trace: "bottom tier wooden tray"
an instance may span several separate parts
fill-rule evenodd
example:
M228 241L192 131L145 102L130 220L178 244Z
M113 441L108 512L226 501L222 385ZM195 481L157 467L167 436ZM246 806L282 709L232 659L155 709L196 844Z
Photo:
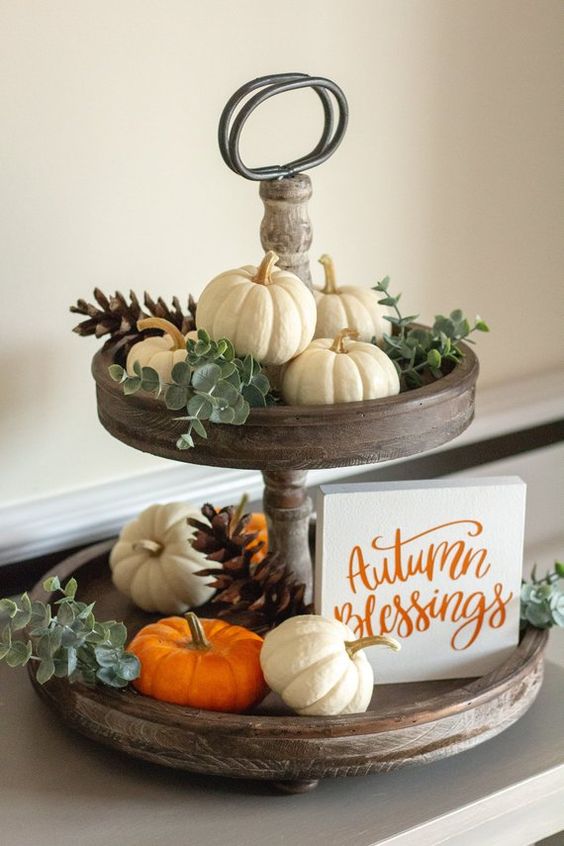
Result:
M31 680L40 696L72 727L105 745L155 763L199 773L272 781L288 792L302 792L315 786L320 778L365 775L412 764L430 762L467 749L498 734L522 716L535 699L543 679L543 655L548 633L528 628L511 658L495 671L481 678L376 686L370 709L364 714L325 718L292 716L274 695L269 695L254 713L238 715L201 711L158 702L129 690L116 691L100 686L92 688L54 678L42 687L35 680L33 664L29 664ZM90 602L95 600L98 619L123 619L131 636L153 617L140 611L113 588L107 559L112 542L95 545L66 559L51 571L62 579L75 575L79 582L79 599ZM40 584L33 591L34 598L45 597Z

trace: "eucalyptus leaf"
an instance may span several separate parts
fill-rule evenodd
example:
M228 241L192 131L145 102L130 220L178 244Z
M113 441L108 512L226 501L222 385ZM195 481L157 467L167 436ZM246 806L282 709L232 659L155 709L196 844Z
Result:
M73 608L70 603L64 603L59 606L57 617L57 622L62 626L70 626L74 622L75 616Z
M198 418L194 418L191 422L192 422L192 428L194 432L202 438L207 439L208 435L206 430L202 422Z
M60 589L60 582L58 576L52 576L43 581L43 589L47 592L54 592Z
M17 601L17 609L15 614L10 615L12 620L11 625L12 631L20 630L26 627L30 621L32 616L32 606L31 601L27 593L23 593Z
M55 671L55 664L53 660L48 657L40 662L39 666L36 673L36 679L39 684L44 684L54 675Z
M218 364L212 362L200 366L195 369L192 376L192 387L196 390L207 392L211 391L221 377L221 369Z
M187 387L173 384L167 387L165 393L165 404L168 409L176 411L185 407L188 401L189 392Z
M250 407L263 407L265 404L264 394L258 389L253 384L243 386L242 390L242 394L244 398L248 403Z
M126 372L123 367L117 364L113 364L108 367L109 374L113 381L122 382L126 376Z
M226 348L223 354L223 359L226 361L232 361L235 357L235 351L233 345L229 339L225 338L221 340L226 342Z
M428 351L427 358L427 362L431 369L435 369L440 367L442 359L441 354L436 349L432 349Z
M233 425L241 425L245 423L247 419L250 412L250 407L248 403L242 398L240 399L244 400L239 404L233 407L234 415L233 421Z
M39 638L36 644L36 653L39 658L50 658L54 653L57 649L52 649L50 640L49 633L47 632Z
M210 352L211 346L209 341L198 340L194 347L194 353L198 356L203 356Z
M213 393L216 398L225 400L228 405L234 404L241 393L229 382L220 378L215 387Z
M187 407L188 412L190 416L202 420L206 420L210 418L214 407L208 396L198 393L189 400Z
M239 374L236 366L233 361L229 361L220 365L221 371L221 378L225 380L226 379L233 374L236 374L239 382L240 382Z
M76 579L72 576L67 582L64 587L64 592L65 596L71 599L75 598L78 586Z
M118 663L117 668L118 673L121 678L128 681L132 681L139 676L141 670L139 659L132 653L124 652Z
M17 603L12 600L13 599L5 598L0 600L0 613L5 614L12 618L16 615L18 611L18 607Z
M30 623L33 627L39 629L48 627L51 621L51 609L49 605L36 600L32 602L32 611Z
M148 392L156 392L160 390L160 377L158 373L153 367L142 367L142 379L141 390Z
M123 383L123 389L125 395L131 395L135 393L140 390L142 382L141 377L127 377Z
M26 641L16 640L11 645L5 656L5 662L12 668L26 665L32 654L32 644L31 640Z
M259 373L256 373L253 378L251 384L260 391L263 396L267 395L270 389L270 383L267 376L263 372Z
M115 648L120 648L124 646L127 639L127 630L125 626L122 622L112 622L110 625L109 638L111 645Z
M210 421L214 423L226 424L230 424L234 422L235 416L234 409L228 406L224 408L219 408L214 409L210 417Z
M192 369L186 361L179 361L173 367L171 373L171 377L174 383L187 388L190 384L190 380L192 375Z

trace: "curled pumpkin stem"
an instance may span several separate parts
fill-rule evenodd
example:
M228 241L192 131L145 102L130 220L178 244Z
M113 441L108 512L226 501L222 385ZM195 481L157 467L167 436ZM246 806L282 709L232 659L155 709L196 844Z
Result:
M192 639L188 646L198 650L208 650L211 646L211 645L206 636L202 625L197 615L193 612L187 612L184 617L187 621Z
M334 263L331 257L324 253L319 259L319 262L323 265L325 276L325 282L324 287L321 292L324 294L332 294L337 293L338 289Z
M351 659L357 651L375 645L382 645L386 646L394 651L399 651L401 647L400 643L393 638L386 636L378 635L380 636L370 636L359 638L358 640L345 642L345 647Z
M355 330L350 328L344 328L338 332L330 348L330 350L336 353L347 353L348 351L344 344L344 339L349 338L353 339L358 337L359 333Z
M142 331L146 329L160 329L171 337L173 344L172 350L182 350L186 349L186 342L184 337L178 328L172 323L166 319L155 317L150 317L137 321L137 330Z
M275 265L279 259L278 255L272 251L268 251L260 263L253 281L259 284L267 285L271 283L271 274Z

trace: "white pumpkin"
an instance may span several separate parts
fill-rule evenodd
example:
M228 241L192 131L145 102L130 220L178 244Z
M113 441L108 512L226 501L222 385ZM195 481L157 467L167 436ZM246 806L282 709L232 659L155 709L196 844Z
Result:
M190 541L196 530L187 523L187 518L192 517L205 522L205 518L200 510L190 504L174 503L152 505L139 514L136 519L124 526L116 543L112 549L109 560L113 581L117 589L132 599L135 604L146 611L167 614L180 614L191 608L198 607L210 599L215 590L208 585L213 578L200 577L195 573L209 566L209 562L204 555L193 548Z
M313 294L297 276L285 270L274 269L279 256L272 252L267 252L259 267L247 266L225 272L215 277L206 287L199 298L196 315L197 328L206 330L214 341L224 337L230 340L238 355L251 355L262 364L281 365L302 352L313 338L317 314Z
M314 290L317 307L317 320L314 338L334 337L343 326L347 326L357 331L360 341L371 342L374 337L379 344L382 340L384 333L390 333L391 327L384 317L389 311L378 302L383 296L370 288L359 286L337 286L333 260L327 255L323 255L319 260L325 270L325 284L322 290Z
M334 340L327 338L314 340L305 351L286 366L282 378L282 397L288 405L323 405L374 399L398 394L400 387L398 374L392 361L378 346L368 343L344 340L356 336L356 332L347 328L338 332Z
M165 333L161 336L151 336L133 345L128 354L126 362L126 369L130 377L134 375L134 365L137 361L142 367L149 366L156 370L164 382L170 382L172 369L176 363L186 359L186 339L197 339L197 331L190 331L185 337L176 326L165 319L152 317L138 321L137 327L140 331L151 328L162 329Z
M334 715L365 712L372 697L374 681L373 670L362 650L370 645L384 645L396 651L400 649L400 644L392 638L385 636L366 637L357 640L352 630L342 622L316 615L291 617L266 635L260 655L261 665L266 682L286 703L300 715Z

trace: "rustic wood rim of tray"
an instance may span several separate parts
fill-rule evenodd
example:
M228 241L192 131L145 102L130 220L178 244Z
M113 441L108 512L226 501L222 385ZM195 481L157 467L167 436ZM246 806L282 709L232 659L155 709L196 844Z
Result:
M469 346L462 344L464 358L451 372L435 382L392 397L333 405L275 406L252 410L243 426L209 425L207 440L197 439L196 448L181 451L176 448L176 441L186 425L159 400L143 392L125 397L121 385L110 378L108 368L114 361L116 346L110 346L95 354L91 370L97 385L98 413L101 423L113 436L137 449L182 462L243 469L293 470L364 464L400 458L439 446L460 434L472 421L474 410L474 391L479 369L478 359Z
M28 666L32 681L37 690L59 710L59 697L72 693L76 696L129 716L179 728L185 727L196 733L205 734L220 730L222 734L236 734L241 737L273 737L296 740L305 739L345 737L355 735L372 735L433 722L482 706L520 683L542 659L548 636L548 631L527 627L518 646L504 663L493 671L479 678L471 679L461 687L402 708L402 713L398 715L392 708L376 715L372 710L362 714L325 717L277 716L262 714L235 714L208 711L160 702L128 690L116 691L101 686L93 688L80 684L70 685L66 680L53 679L45 686L39 685L35 678L35 667L31 662ZM80 569L98 559L105 559L115 540L94 545L66 559L49 571L33 589L32 596L36 598L45 595L41 586L44 578L57 574L62 581L76 574L80 582Z
M329 415L334 422L350 422L357 416L362 417L372 415L379 417L385 417L393 414L398 407L418 409L422 406L440 404L447 399L465 392L475 384L478 374L479 366L477 357L469 345L462 342L459 345L464 354L464 359L446 375L432 383L393 396L372 400L342 403L331 405L306 405L294 406L282 404L261 408L251 409L248 421L254 425L271 427L281 422L294 421L301 424L317 424L322 416ZM124 396L121 385L110 378L108 367L115 362L115 346L109 346L97 352L93 357L92 370L96 383L118 396ZM148 410L155 412L164 410L170 414L161 401L145 393L138 393L124 398L130 403L135 402L139 403Z

